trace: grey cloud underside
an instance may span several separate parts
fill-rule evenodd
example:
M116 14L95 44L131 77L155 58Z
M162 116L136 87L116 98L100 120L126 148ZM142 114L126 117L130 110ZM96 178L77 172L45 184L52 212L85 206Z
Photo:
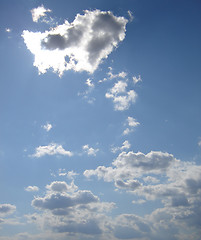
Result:
M53 193L44 197L45 198L36 198L32 201L32 205L37 208L42 209L54 210L55 209L63 209L75 206L77 205L86 204L99 201L98 200L98 198L94 196L91 192L87 191L80 191L78 192L72 196L68 194L57 193Z
M108 56L113 50L125 37L126 25L128 20L123 17L116 17L110 12L105 12L98 10L90 11L86 10L83 15L77 14L74 21L70 23L67 21L63 24L43 33L39 32L35 33L24 30L22 36L27 47L35 56L34 66L38 67L39 73L45 73L49 68L53 68L53 71L62 75L64 71L71 69L75 71L86 71L92 73L96 70L103 59L108 57ZM54 53L52 56L50 52Z

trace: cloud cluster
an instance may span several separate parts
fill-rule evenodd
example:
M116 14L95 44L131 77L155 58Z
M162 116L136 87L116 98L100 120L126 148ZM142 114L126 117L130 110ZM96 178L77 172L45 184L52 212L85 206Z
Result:
M99 150L100 149L95 149L91 147L89 147L88 143L86 146L85 144L82 148L87 154L92 156L96 156L96 155Z
M114 109L118 111L122 111L127 110L130 106L131 103L134 103L137 97L137 93L133 90L131 90L127 91L126 89L128 85L127 84L125 81L119 80L119 81L115 83L113 87L110 89L109 90L105 95L106 98L111 98L114 104Z
M62 147L63 146L55 143L52 143L46 146L41 146L37 147L34 154L30 156L38 158L42 157L46 155L62 155L71 157L74 154L70 151L66 150Z
M104 225L103 227L102 220L104 223L104 217L102 213L110 210L115 207L115 203L100 202L100 199L96 196L90 191L84 190L79 190L77 186L72 181L70 185L63 181L55 181L46 186L47 191L44 197L35 197L32 202L32 206L43 212L40 214L35 213L31 215L26 215L29 221L43 226L44 230L48 228L54 233L79 234L90 235L94 235L101 234L103 231Z
M107 167L103 166L99 166L94 170L86 170L83 174L87 177L96 176L110 182L114 182L115 188L127 191L137 197L142 199L133 200L133 204L144 204L149 201L161 200L164 206L155 210L151 213L141 218L133 214L127 215L124 214L117 217L113 228L115 237L121 239L153 239L194 239L199 239L201 223L199 216L201 213L201 166L190 162L183 162L175 158L172 154L153 151L147 154L129 152L127 153L123 152L112 162L112 166ZM167 235L164 238L164 232Z
M103 59L108 57L108 56L113 50L125 37L126 25L128 20L123 17L115 17L112 12L96 10L92 11L86 10L83 15L77 14L74 21L70 24L66 19L65 23L43 33L39 32L31 32L27 30L23 31L22 36L27 47L35 57L34 66L38 67L39 73L45 73L50 67L61 76L64 71L71 69L75 71L86 71L90 73L94 72Z

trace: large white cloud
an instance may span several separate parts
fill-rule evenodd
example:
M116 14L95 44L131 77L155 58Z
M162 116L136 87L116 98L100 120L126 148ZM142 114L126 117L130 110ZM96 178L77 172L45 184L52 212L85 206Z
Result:
M39 32L31 32L27 30L23 31L22 36L27 47L35 57L34 64L38 69L40 73L45 73L47 69L51 68L60 75L62 75L64 71L71 69L75 71L86 71L92 73L96 70L102 59L107 58L108 56L118 44L120 42L125 38L126 25L128 20L123 17L115 17L112 12L96 10L92 11L86 10L83 15L77 14L74 21L70 24L66 19L65 23L43 33Z

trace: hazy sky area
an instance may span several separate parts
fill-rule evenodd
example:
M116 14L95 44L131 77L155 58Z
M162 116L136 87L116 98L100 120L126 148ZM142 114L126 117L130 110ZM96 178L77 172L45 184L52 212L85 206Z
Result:
M174 240L200 240L201 232L201 59L201 0L72 0L0 0L0 9L0 163L0 240Z

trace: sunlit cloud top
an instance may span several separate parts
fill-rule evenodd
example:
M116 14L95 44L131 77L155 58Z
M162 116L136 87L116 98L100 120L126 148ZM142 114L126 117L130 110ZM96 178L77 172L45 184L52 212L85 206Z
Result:
M27 47L35 57L34 64L38 69L39 73L45 73L50 67L61 76L63 72L72 69L75 71L85 71L92 73L95 71L103 59L108 57L108 56L113 50L125 37L126 25L128 20L123 17L115 17L111 11L102 11L98 10L90 11L86 10L83 15L77 14L74 21L70 23L66 20L63 24L44 32L32 32L24 29L22 36Z

